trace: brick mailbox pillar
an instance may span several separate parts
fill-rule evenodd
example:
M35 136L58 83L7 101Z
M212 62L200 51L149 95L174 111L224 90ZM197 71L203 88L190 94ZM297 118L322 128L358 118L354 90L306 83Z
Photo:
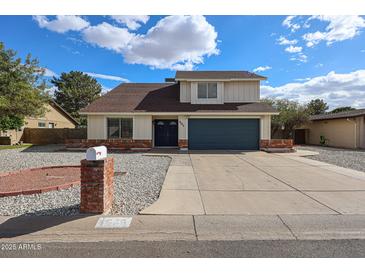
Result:
M110 211L112 207L113 203L113 195L114 189L113 185L114 169L114 158L105 158L100 160L85 160L87 159L81 161L81 190L80 213L106 213Z

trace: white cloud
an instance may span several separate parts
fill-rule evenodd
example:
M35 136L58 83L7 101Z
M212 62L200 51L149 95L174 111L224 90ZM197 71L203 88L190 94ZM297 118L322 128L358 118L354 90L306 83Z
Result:
M286 51L290 53L298 53L302 51L302 47L298 46L294 46L290 45L289 47L285 48L285 52Z
M290 32L294 32L300 28L300 25L292 22L293 20L296 16L287 16L282 23L282 25L286 27L292 31Z
M34 20L38 23L39 27L43 28L60 33L64 33L68 31L79 31L89 26L89 22L88 22L79 16L71 15L57 15L55 19L54 20L50 20L47 16L33 16Z
M305 63L309 60L308 59L307 55L304 54L300 52L300 53L297 54L292 56L290 59L292 61L298 61L304 63Z
M290 40L283 36L280 36L277 40L278 44L281 45L293 45L297 44L298 41L296 39Z
M145 15L119 15L114 16L111 16L115 21L121 24L125 25L131 30L137 30L142 24L146 24L149 19L149 16Z
M264 97L286 98L289 99L296 100L302 103L308 102L312 99L320 98L325 100L331 107L348 106L352 106L356 108L365 108L365 70L358 70L353 72L342 74L337 73L333 71L324 76L320 76L308 79L304 79L305 81L301 83L290 83L277 87L265 86L261 86L261 92Z
M306 77L308 78L298 78L294 80L296 81L303 82L304 81L308 81L312 78Z
M272 67L268 66L260 66L252 70L255 72L260 72L272 69Z
M125 49L130 42L134 38L134 34L130 33L127 28L121 28L113 26L108 23L104 22L95 26L91 26L83 30L83 37L85 41L94 45L116 51L120 53L124 49Z
M37 19L43 23L39 26L48 24L48 28L55 31L64 32L71 29L82 29L81 34L85 42L104 48L115 51L123 56L126 63L133 64L143 64L157 69L192 70L195 66L204 62L204 58L213 55L218 55L219 51L217 47L217 33L212 25L208 23L204 16L197 15L195 16L167 16L158 21L156 25L148 30L146 34L138 34L131 32L126 28L114 26L106 22L93 26L84 27L78 26L59 28L50 27L49 24L53 22L44 17ZM134 22L143 22L148 19L144 18ZM54 21L61 19L58 17ZM76 17L82 20L82 18Z
M318 31L304 34L303 38L307 43L305 44L309 47L312 47L322 41L325 41L327 45L331 45L333 43L353 38L359 34L361 29L365 27L365 19L360 16L327 16L312 16L307 20L318 20L326 22L330 22L324 31Z
M86 74L90 76L95 78L108 80L124 82L131 82L128 79L117 76L101 74L89 72L83 72Z
M126 63L150 65L152 68L167 69L193 69L194 65L203 63L204 56L217 55L219 52L217 48L217 33L212 25L209 24L204 16L167 16L161 20L144 35L139 35L135 37L124 51L124 55Z
M43 76L48 77L58 77L58 74L51 70L47 68L44 68L44 72Z

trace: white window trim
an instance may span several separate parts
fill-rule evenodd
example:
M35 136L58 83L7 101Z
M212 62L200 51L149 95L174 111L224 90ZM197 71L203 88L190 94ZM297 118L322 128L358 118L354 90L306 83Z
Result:
M191 104L223 104L224 102L224 83L222 82L215 82L213 83L217 83L217 98L201 98L203 99L198 98L198 83L200 82L191 82ZM212 83L212 81L208 81L211 83Z
M217 100L218 98L218 83L216 82L198 82L197 85L197 99L200 100ZM216 86L216 97L209 97L209 84L215 84ZM199 84L204 84L206 87L206 97L204 97L200 98L199 95Z
M105 118L105 139L110 139L108 135L108 119L132 119L132 136L129 138L111 138L111 140L117 139L126 140L130 140L134 138L134 135L135 121L134 117L130 116L108 116L106 117ZM120 133L121 135L121 132Z

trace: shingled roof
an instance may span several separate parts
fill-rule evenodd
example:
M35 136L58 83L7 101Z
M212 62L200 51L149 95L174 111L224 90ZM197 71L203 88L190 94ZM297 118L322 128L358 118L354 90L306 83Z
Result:
M249 112L256 112L258 113L267 112L273 113L277 111L268 104L258 102L252 103L236 103L214 104L199 104L181 103L179 99L179 84L163 83L124 83L115 88L80 111L82 113L131 113L166 112L197 112L201 113L212 112L236 112L240 113Z
M312 115L309 119L313 121L320 120L334 119L347 118L355 117L365 115L365 109L359 109L355 110L347 111L336 113L332 113L316 115Z
M251 72L245 71L177 71L175 77L176 80L191 79L214 79L235 80L266 80L267 78Z

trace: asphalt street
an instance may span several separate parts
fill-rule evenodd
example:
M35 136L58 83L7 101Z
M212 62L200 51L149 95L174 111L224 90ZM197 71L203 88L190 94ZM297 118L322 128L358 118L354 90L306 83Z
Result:
M13 250L6 250L3 244L0 253L0 257L96 257L129 258L133 257L146 258L170 257L175 258L181 257L194 258L207 258L211 257L226 258L244 258L261 257L265 258L288 257L303 257L307 258L314 257L365 257L365 240L283 240L261 241L254 241L133 241L111 242L64 243L38 243L35 245L20 243L13 243Z

